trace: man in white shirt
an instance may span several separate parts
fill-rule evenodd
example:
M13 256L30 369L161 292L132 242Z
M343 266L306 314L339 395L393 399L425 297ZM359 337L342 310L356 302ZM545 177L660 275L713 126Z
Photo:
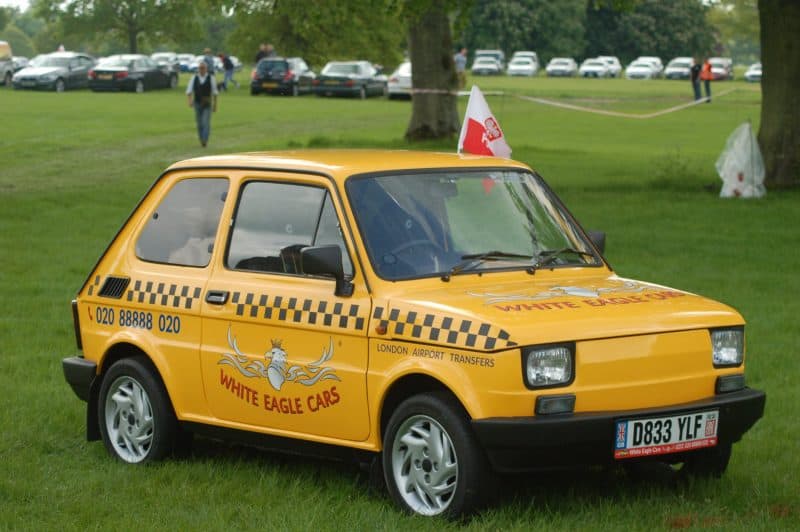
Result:
M208 73L208 68L205 62L201 61L198 65L198 71L189 81L186 92L188 100L189 107L194 107L198 134L202 146L206 147L210 133L211 112L216 112L218 92L214 76Z

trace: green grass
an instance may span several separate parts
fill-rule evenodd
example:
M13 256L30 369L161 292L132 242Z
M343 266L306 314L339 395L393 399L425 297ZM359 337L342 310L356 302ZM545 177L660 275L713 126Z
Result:
M0 89L3 120L0 160L0 286L5 299L0 316L0 465L0 529L48 530L121 529L197 530L202 529L457 529L458 525L400 515L383 494L373 492L355 467L201 441L192 456L138 469L112 461L100 443L84 441L85 406L68 388L61 373L60 358L76 353L68 303L117 228L158 174L173 161L208 153L307 147L386 147L455 150L455 141L409 146L402 138L411 112L408 101L251 97L244 88L221 96L208 150L200 148L194 132L193 115L181 93L165 91L144 94L36 93ZM796 192L772 193L762 200L722 200L713 165L731 131L744 120L759 120L760 92L743 82L716 83L713 90L738 89L707 104L646 121L566 111L520 100L513 95L522 94L622 112L647 113L689 101L689 83L662 81L514 79L477 79L483 91L502 90L506 95L487 98L518 158L543 174L585 226L608 231L607 256L619 274L698 292L736 307L748 320L748 383L769 393L765 417L735 447L728 473L720 480L676 485L655 471L640 481L616 471L594 471L531 476L507 482L493 508L465 524L470 529L525 530L536 529L589 530L703 528L751 530L797 529L800 525L798 390L798 329L800 195Z

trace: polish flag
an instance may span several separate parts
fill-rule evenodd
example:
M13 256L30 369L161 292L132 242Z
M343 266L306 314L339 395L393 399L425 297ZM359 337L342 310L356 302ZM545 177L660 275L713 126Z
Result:
M465 118L463 122L458 145L458 153L466 153L495 156L509 158L511 154L511 150L496 119L492 114L484 97L478 87L473 85L471 91L467 106Z

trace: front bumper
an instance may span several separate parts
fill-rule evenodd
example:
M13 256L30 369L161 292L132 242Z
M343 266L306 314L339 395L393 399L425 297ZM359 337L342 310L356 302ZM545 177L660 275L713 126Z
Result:
M518 472L588 465L600 465L614 462L615 428L616 421L634 418L683 414L712 409L719 410L718 445L736 442L763 416L766 394L760 391L747 388L739 391L717 395L710 399L668 407L623 411L565 414L531 417L473 419L472 426L494 469L503 472ZM661 455L658 459L679 462L685 454Z
M65 378L67 382L72 388L76 395L81 399L88 402L92 385L97 375L97 364L80 357L69 357L62 360L62 366Z

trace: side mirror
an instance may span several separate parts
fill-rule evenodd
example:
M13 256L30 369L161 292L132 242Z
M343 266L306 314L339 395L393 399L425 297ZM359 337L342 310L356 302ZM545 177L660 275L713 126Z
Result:
M604 255L605 251L605 246L606 236L605 232L589 230L587 233L590 239L597 249Z
M336 285L335 294L339 296L350 297L353 292L353 286L351 282L345 279L344 274L341 250L339 245L331 245L306 247L301 250L301 266L303 273L311 275L320 275L331 276L336 279Z

